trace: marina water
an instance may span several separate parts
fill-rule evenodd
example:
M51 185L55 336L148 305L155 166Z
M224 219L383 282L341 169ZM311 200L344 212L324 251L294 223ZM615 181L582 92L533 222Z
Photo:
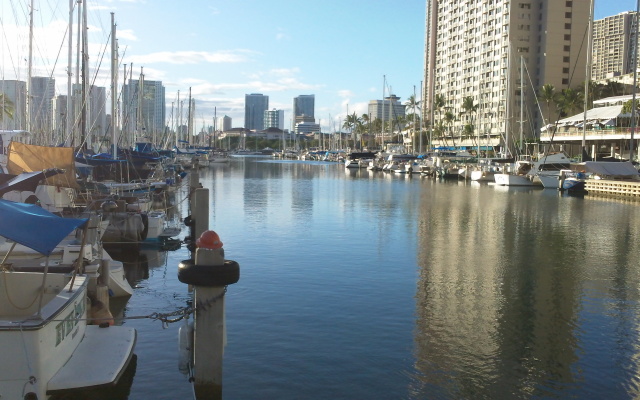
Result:
M362 399L637 398L640 394L638 373L640 348L639 253L639 204L617 200L560 196L557 190L501 187L458 181L451 182L362 170L348 170L335 163L287 161L248 157L200 170L202 185L210 189L211 205L210 227L221 236L227 258L238 261L241 268L241 280L228 288L226 300L227 344L224 355L223 391L225 399ZM123 398L191 399L191 385L178 370L177 331L182 321L166 327L150 319L127 319L125 323L138 329L137 358L132 386L119 396ZM172 252L145 250L126 263L128 278L136 289L123 314L132 317L168 312L187 306L189 298L186 286L177 280L177 263L189 255L185 248ZM185 190L176 194L175 208L183 218L188 213Z

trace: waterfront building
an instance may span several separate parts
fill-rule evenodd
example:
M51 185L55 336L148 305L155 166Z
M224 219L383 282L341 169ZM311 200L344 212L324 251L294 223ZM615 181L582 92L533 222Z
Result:
M51 101L52 117L52 140L53 144L60 144L64 143L66 131L66 127L67 119L66 121L68 95L57 95Z
M284 110L279 110L273 109L275 110L266 110L264 113L264 129L273 128L277 128L283 131L284 127Z
M296 97L295 96L293 104L294 120L298 121L298 117L306 117L306 120L300 122L315 122L315 95L300 95Z
M378 119L385 121L393 120L399 117L405 117L405 106L400 103L400 98L393 94L389 96L384 98L384 100L371 100L368 105L368 113L372 121Z
M295 133L298 134L302 134L315 133L320 132L320 126L321 125L313 123L304 122L300 123L295 124Z
M264 129L264 112L268 109L269 97L262 94L254 93L254 94L245 94L245 128L251 130L260 130Z
M508 143L512 154L513 143L532 137L537 137L537 133L544 124L534 94L545 84L552 84L558 92L566 88L579 88L586 78L588 28L591 0L487 0L475 2L461 2L457 0L427 0L423 97L426 105L423 109L425 120L435 119L431 135L433 144L473 146L478 135L492 145L501 143L500 136L513 139ZM478 109L471 116L462 106L465 98L471 98ZM443 116L449 111L455 118L445 123ZM444 100L444 106L433 102L437 98ZM470 125L472 132L463 129L465 125Z

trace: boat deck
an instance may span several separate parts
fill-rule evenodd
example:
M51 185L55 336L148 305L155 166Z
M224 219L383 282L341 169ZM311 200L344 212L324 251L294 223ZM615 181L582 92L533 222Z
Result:
M92 325L86 328L84 337L69 360L47 384L47 394L53 394L66 391L96 388L102 386L115 384L131 359L135 345L137 336L135 329L122 326L114 326L103 328Z

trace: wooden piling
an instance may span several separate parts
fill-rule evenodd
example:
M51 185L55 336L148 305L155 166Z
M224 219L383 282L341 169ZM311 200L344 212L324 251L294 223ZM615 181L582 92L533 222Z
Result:
M194 389L197 399L222 399L222 368L225 324L224 311L224 287L195 286L194 302L196 306L194 328ZM197 249L195 259L196 265L206 265L216 268L224 263L224 258L219 250Z

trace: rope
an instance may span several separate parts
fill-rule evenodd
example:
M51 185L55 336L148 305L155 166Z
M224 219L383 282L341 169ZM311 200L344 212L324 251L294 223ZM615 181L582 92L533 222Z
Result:
M129 316L113 319L118 321L148 319L161 321L163 328L167 328L169 324L177 322L189 317L191 315L196 311L206 311L215 303L224 297L227 291L227 287L226 285L221 293L197 304L195 308L191 306L181 308L172 312L162 313L156 312L146 315ZM103 321L105 318L75 318L74 321L84 321L88 322L99 321ZM66 321L65 319L51 319L50 322L61 322ZM21 329L24 321L16 321L15 323L20 324Z

